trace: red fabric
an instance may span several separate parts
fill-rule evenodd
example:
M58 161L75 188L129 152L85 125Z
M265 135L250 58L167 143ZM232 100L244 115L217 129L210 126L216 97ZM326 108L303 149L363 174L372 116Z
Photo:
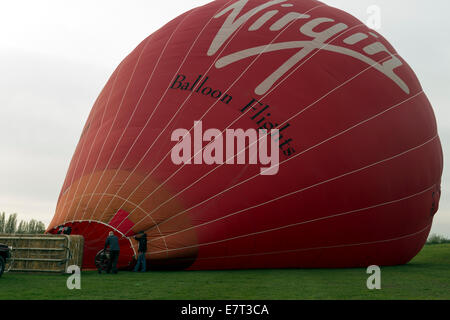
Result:
M179 16L148 37L122 61L100 94L89 116L67 173L51 228L73 220L95 220L117 226L123 232L148 231L149 259L165 265L194 269L300 267L353 267L371 264L390 265L406 263L420 251L431 227L433 214L438 210L443 159L433 110L413 71L384 38L347 13L312 0L280 2L258 0L240 1L217 0ZM174 165L169 154L175 143L171 141L171 133L178 128L191 129L196 120L202 120L204 130L211 128L256 129L263 123L283 126L278 175L260 176L260 165ZM262 95L261 84L290 61L294 62ZM284 17L294 16L293 12L305 14L280 30ZM211 96L219 91L232 97L228 102ZM254 111L246 107L253 98L261 101ZM259 54L246 56L251 49L261 47ZM300 53L306 53L300 60L294 60Z
M129 215L129 213L123 210L119 210L110 222L109 225L114 228L117 228L118 231L122 232L127 236L129 236L133 234L132 232L126 232L128 231L134 226L133 222L127 218Z

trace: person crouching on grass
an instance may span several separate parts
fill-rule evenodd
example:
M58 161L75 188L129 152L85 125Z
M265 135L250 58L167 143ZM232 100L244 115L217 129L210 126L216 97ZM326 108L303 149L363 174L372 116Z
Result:
M138 272L141 267L141 272L145 272L146 270L146 260L145 256L147 249L147 236L142 230L138 235L134 237L138 242L138 252L137 263L134 269L134 272Z

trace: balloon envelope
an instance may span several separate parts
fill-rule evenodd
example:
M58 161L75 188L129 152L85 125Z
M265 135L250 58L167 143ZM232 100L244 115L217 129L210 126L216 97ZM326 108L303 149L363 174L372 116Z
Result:
M49 231L55 233L59 225L72 226L72 233L85 236L84 267L94 267L94 255L102 249L108 232L113 231L120 236L120 268L130 265L138 249L133 234L144 230L148 236L147 258L150 267L193 269L321 267L349 267L404 264L414 257L424 245L438 207L442 169L442 153L432 108L413 71L384 38L347 13L314 0L230 1L218 0L180 15L152 34L124 59L111 76L97 99L87 120L68 170ZM211 128L223 133L227 129L279 129L278 134L270 137L270 145L278 143L279 163L277 174L262 174L261 169L268 165L250 162L250 143L243 149L246 159L243 163L220 161L220 152L225 153L225 141L216 135L216 149L208 155L217 161L211 164L205 163L208 141L202 141L202 134ZM172 133L185 129L184 142L192 144L192 149L178 156L188 161L176 163L173 148L178 144Z

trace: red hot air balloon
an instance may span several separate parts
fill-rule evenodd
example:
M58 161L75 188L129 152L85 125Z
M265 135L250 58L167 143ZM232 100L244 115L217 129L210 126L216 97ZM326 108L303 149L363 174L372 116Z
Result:
M152 267L194 269L321 267L354 267L404 264L414 257L424 245L438 207L443 157L432 108L413 71L384 38L347 13L314 0L218 0L186 12L152 34L121 62L101 92L90 113L69 167L49 232L56 232L58 225L72 226L72 233L85 236L84 267L93 267L95 254L102 249L107 233L113 231L120 236L121 252L118 266L127 267L133 260L138 245L132 236L141 230L148 234L147 259ZM279 163L275 174L264 174L261 163L251 162L251 133L260 129L279 129L266 140L278 145ZM246 157L243 163L228 161L224 137L227 130L244 133L245 146L232 145L233 151L242 151ZM180 161L173 161L176 147Z

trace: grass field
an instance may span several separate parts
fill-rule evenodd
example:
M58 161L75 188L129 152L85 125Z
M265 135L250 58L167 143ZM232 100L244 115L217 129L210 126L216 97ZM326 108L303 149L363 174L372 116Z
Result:
M407 266L381 267L381 290L368 290L366 286L367 275L365 269L307 269L212 271L155 271L143 273L122 272L116 275L104 274L100 275L96 272L81 272L81 290L69 290L66 286L67 275L23 274L11 273L5 274L0 280L0 300L13 299L179 299L250 299L391 299L450 299L450 244L441 245L427 245Z

